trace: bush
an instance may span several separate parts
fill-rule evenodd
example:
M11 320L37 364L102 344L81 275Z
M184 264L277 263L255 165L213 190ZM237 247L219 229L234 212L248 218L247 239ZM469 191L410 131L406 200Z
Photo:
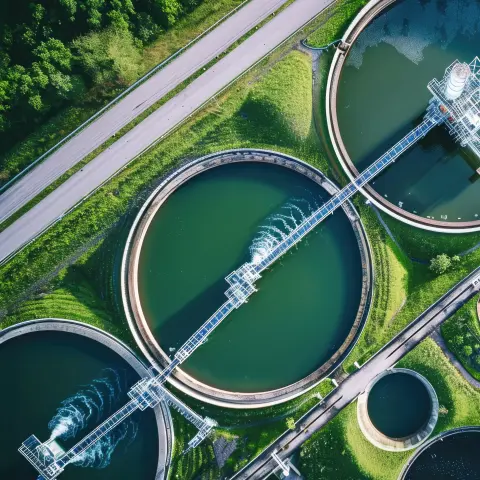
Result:
M295 423L294 418L290 417L287 417L286 420L286 424L287 428L291 430L295 430Z
M134 42L134 37L128 30L111 27L99 32L92 32L84 36L77 38L72 44L78 56L78 62L82 68L91 79L95 85L103 85L106 83L118 82L125 85L131 83L139 76L140 70L141 55Z
M469 345L465 345L463 348L463 352L465 356L470 357L472 355L473 351L472 347Z
M430 270L439 275L444 273L451 267L452 263L452 261L448 255L444 254L440 254L433 258L430 262Z
M464 337L460 335L456 335L454 339L454 341L455 345L460 346L462 346L464 342Z

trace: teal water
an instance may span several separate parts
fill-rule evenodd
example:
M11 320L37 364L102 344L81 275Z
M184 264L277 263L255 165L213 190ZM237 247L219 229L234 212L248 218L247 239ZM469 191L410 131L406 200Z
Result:
M301 379L323 364L342 344L351 328L359 305L361 289L361 267L359 251L353 230L344 213L339 210L264 275L257 284L258 290L247 303L230 315L184 365L184 369L201 381L218 388L246 392L279 388ZM178 348L225 300L224 292L227 287L224 277L250 258L249 248L261 225L265 225L269 215L281 212L281 207L294 198L308 199L311 204L324 201L328 196L317 184L300 174L280 166L251 163L240 163L221 166L201 174L173 193L157 213L147 233L141 255L139 271L139 287L142 307L155 337L166 352L172 354L171 348Z
M399 372L382 377L374 386L369 393L367 409L369 416L374 426L385 435L392 438L402 438L413 434L423 427L429 419L431 414L431 401L429 393L423 383L412 375Z
M462 432L440 439L435 442L421 453L409 469L404 480L424 480L428 479L443 480L480 480L480 459L478 451L480 443L480 431L470 431L468 432Z
M2 344L0 350L0 376L2 384L0 400L1 415L0 424L0 480L32 480L37 478L36 472L17 450L27 437L34 433L42 442L50 437L48 425L62 401L76 393L80 387L91 384L93 379L101 377L104 368L113 368L121 374L126 384L132 384L139 378L128 364L116 354L97 342L77 335L57 332L37 332L18 337ZM106 469L84 468L68 466L60 478L64 480L131 480L154 479L158 458L158 436L153 411L146 411L135 418L140 422L137 436L131 445L120 443L113 454L110 465ZM118 400L119 404L127 401L126 388ZM79 432L78 440L90 430Z
M379 16L362 32L352 48L341 77L338 95L338 116L342 137L352 160L359 170L363 170L417 124L423 115L430 96L426 86L433 77L442 78L445 69L456 59L469 62L480 53L480 2L476 0L403 0L395 3L386 13ZM377 192L393 204L409 212L439 220L455 221L480 220L480 176L474 172L480 165L480 161L452 141L446 129L439 127L434 130L377 178L373 185Z

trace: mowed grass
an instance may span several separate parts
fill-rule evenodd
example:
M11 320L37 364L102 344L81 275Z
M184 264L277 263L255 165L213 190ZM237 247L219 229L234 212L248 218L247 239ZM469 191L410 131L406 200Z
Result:
M461 258L460 263L444 274L437 275L430 271L427 265L411 261L390 239L374 214L362 202L358 201L363 221L367 228L373 252L376 272L375 293L369 319L358 343L349 356L343 367L350 372L354 367L352 362L357 361L361 364L382 347L447 291L466 276L480 264L480 249ZM426 233L406 224L402 230L405 239ZM431 238L432 244L429 249L435 249L435 240ZM451 236L448 241L454 241L455 236ZM444 237L439 237L441 242Z
M293 141L297 140L301 141L306 139L311 132L312 120L312 70L310 57L295 50L277 64L269 73L249 94L246 101L241 110L246 119L253 118L271 129L270 137L278 133L289 133Z
M2 321L1 326L5 328L13 324L38 318L63 318L83 322L109 332L118 337L132 344L131 337L123 316L116 314L112 295L113 271L112 266L113 262L111 245L107 242L100 241L79 258L75 264L61 270L52 281L41 286L31 298L22 302ZM99 273L97 266L104 260L106 264Z
M354 368L352 365L355 360L362 362L378 350L380 338L383 332L389 330L391 324L395 324L395 319L407 301L409 287L408 282L411 265L407 257L403 254L389 237L373 211L361 203L357 201L363 224L367 231L372 252L374 273L374 292L369 317L357 345L349 356L345 364L347 370Z
M68 106L39 126L25 137L25 139L7 151L0 150L0 185L5 183L63 138L84 122L122 91L118 88L113 88L108 96L97 92L87 92L84 98L77 99L75 104ZM138 68L139 78L192 40L242 3L243 0L205 0L193 11L184 17L169 30L160 34L154 42L142 50L140 62Z
M428 231L412 227L404 223L397 220L382 212L381 215L402 248L409 257L427 261L439 254L445 254L452 256L460 254L480 244L480 232L461 234L455 233L451 234Z
M201 141L202 150L212 152L222 148L230 148L247 147L272 148L307 160L323 169L329 168L320 149L312 121L312 72L311 57L298 51L292 51L267 71L263 71L264 77L256 77L244 83L245 91L238 87L235 95L239 101L230 111L228 118L218 126L218 129L210 131ZM211 104L211 113L221 115L222 105Z
M365 439L358 425L356 413L356 401L342 411L336 418L304 444L301 451L301 470L307 480L341 479L350 480L366 479L385 480L396 480L404 464L413 452L394 453L384 451L375 447ZM426 377L434 387L441 407L441 411L437 425L432 435L460 426L480 424L480 391L471 387L451 364L437 345L432 340L426 339L396 365L400 367L413 369Z
M333 41L341 38L346 30L352 19L368 2L368 0L340 0L334 3L336 4L329 10L329 18L328 22L307 37L307 44L314 47L322 47L327 45Z

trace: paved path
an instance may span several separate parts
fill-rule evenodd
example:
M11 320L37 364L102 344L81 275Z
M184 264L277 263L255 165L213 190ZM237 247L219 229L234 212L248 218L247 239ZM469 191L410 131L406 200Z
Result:
M297 0L284 10L198 78L176 96L166 103L65 182L58 188L0 234L0 261L6 258L47 228L61 216L143 151L147 147L163 136L259 60L319 13L335 0ZM0 197L0 208L4 212L2 218L10 214L54 180L65 168L57 170L56 161L64 147L34 170ZM77 144L75 158L61 160L71 166L101 142L97 138L96 122L88 129L91 138L81 134L72 140ZM272 10L284 2L279 0L254 0L218 28L235 28L235 17L252 5L270 5ZM130 115L135 116L142 105L133 102L130 106ZM199 63L191 64L189 74L198 69ZM111 119L112 125L119 129L121 122ZM184 53L191 55L193 50L201 44L200 42ZM172 81L181 80L172 74ZM163 89L161 95L165 94L167 90ZM213 53L218 53L223 47ZM202 40L216 32L216 30Z
M435 330L431 335L431 337L437 344L442 350L444 354L455 367L464 378L468 382L474 387L480 389L480 382L473 377L464 367L459 361L456 357L448 348L442 336L439 331Z
M480 275L480 266L431 306L357 371L348 377L340 385L326 400L311 410L297 422L297 430L284 432L276 441L249 464L232 478L236 480L257 479L264 479L273 469L275 464L271 457L271 453L275 450L279 451L278 455L283 459L287 458L318 430L336 416L338 412L356 399L359 394L363 392L371 380L386 369L393 367L402 357L428 336L444 321L462 306L480 290L480 281L474 288L471 283L473 279Z

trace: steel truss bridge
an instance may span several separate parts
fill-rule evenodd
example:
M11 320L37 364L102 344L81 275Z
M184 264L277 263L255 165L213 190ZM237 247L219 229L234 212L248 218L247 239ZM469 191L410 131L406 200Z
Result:
M182 404L162 386L174 370L192 355L194 351L207 341L209 335L231 312L243 305L256 290L255 283L261 277L261 273L299 242L319 224L347 201L360 189L368 183L436 126L449 120L448 130L452 131L452 125L458 117L454 109L456 102L443 98L431 89L434 96L430 102L423 121L406 135L355 179L307 217L281 240L279 239L263 254L244 264L225 278L230 287L225 292L227 300L184 344L175 354L170 364L158 373L154 373L136 383L128 393L131 400L65 453L54 439L41 443L33 434L24 442L19 450L38 471L42 480L54 480L64 469L84 452L134 412L157 406L162 400L180 410L199 430L197 434L189 443L189 449L197 446L209 433L216 424L213 420L201 417ZM464 129L469 128L476 135L478 131L478 125L472 127L463 120ZM472 81L478 81L480 74L478 69L473 69L472 74ZM468 95L471 95L471 88L467 88ZM445 76L451 74L448 68ZM473 102L463 102L468 106ZM478 65L478 58L473 63ZM464 100L460 95L460 102Z

